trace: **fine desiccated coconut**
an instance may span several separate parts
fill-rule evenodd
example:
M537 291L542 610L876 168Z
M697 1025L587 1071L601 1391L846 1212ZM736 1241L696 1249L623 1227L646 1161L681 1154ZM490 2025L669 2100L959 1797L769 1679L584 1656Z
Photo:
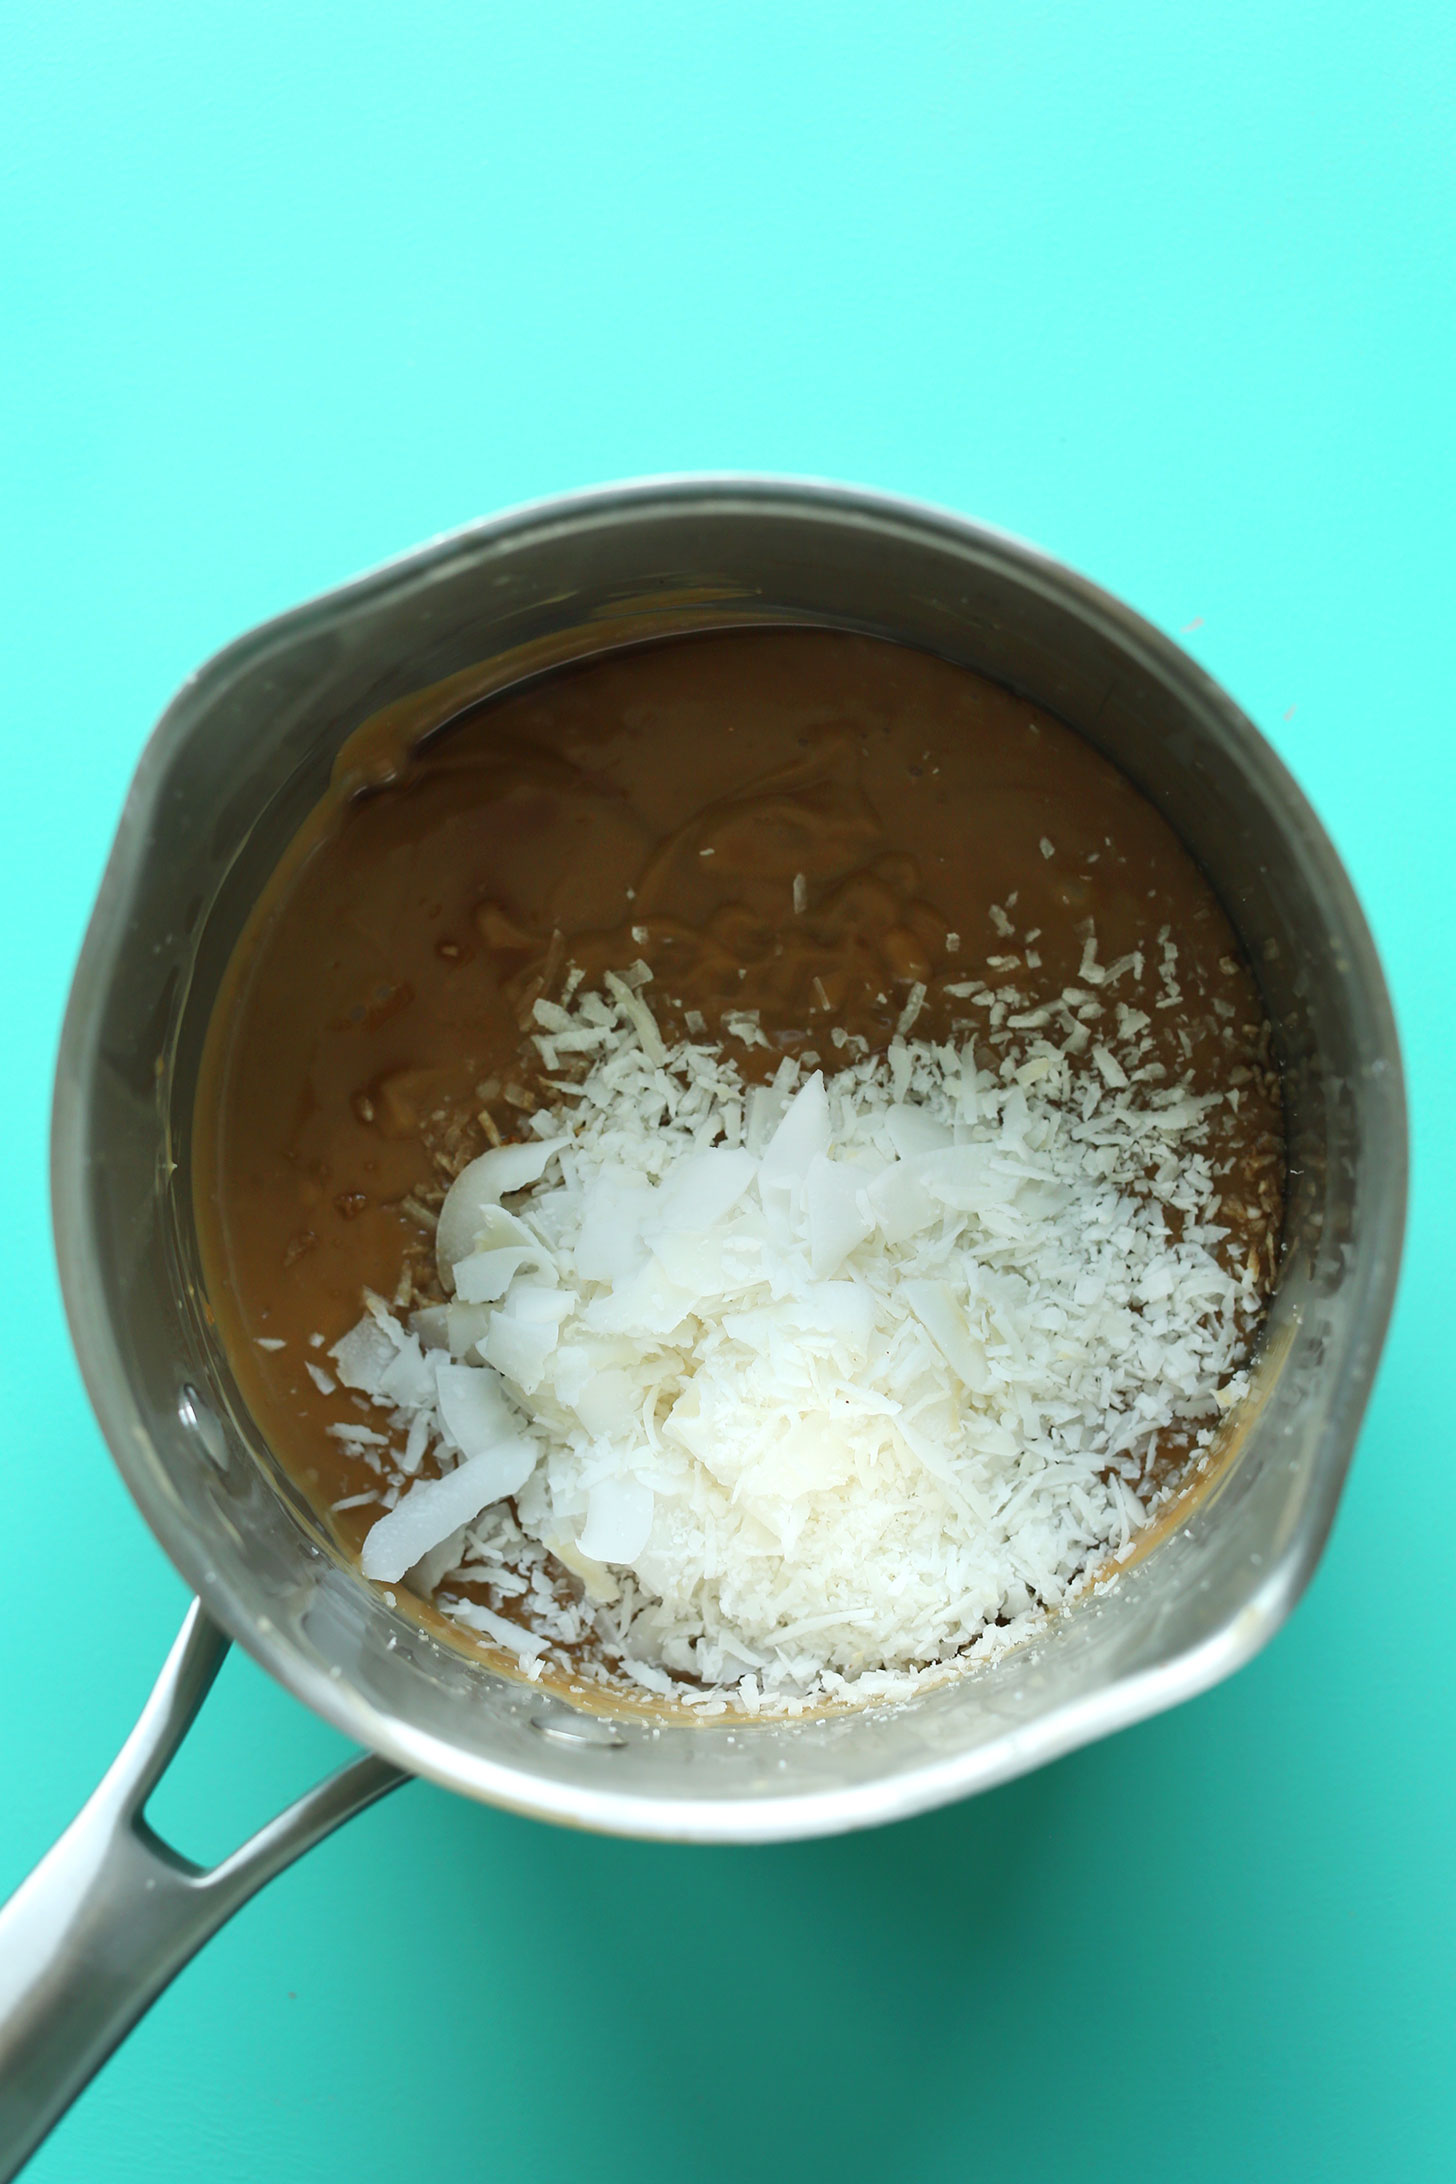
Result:
M770 1085L747 1086L723 1051L694 1038L668 1048L648 1005L644 966L565 1006L537 1003L537 1044L547 1071L569 1070L522 1142L487 1152L456 1179L438 1216L440 1302L402 1317L378 1299L330 1354L339 1379L373 1421L333 1429L376 1464L385 1511L362 1548L364 1574L390 1584L404 1578L536 1674L553 1649L574 1648L576 1668L707 1706L794 1707L825 1696L895 1694L944 1662L1013 1644L1106 1558L1126 1555L1157 1497L1151 1457L1169 1428L1200 1445L1245 1386L1238 1368L1260 1300L1252 1273L1225 1270L1206 1140L1211 1095L1133 1078L1147 1015L1120 1005L1117 1030L1092 1043L1068 988L1056 1045L1040 1010L999 1069L978 1068L971 1049L912 1040L920 988L913 987L889 1052L873 1057L845 1042L833 1077L785 1061ZM1099 988L1123 974L1088 946L1080 977ZM999 1026L1007 1006L971 979L961 991ZM451 1588L488 1589L494 1609Z

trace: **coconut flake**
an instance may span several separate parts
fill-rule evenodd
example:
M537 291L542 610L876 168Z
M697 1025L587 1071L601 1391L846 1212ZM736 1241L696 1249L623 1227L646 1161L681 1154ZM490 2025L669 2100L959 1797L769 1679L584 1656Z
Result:
M520 1430L521 1418L508 1401L497 1373L487 1367L436 1360L433 1367L439 1416L453 1447L468 1458L513 1436Z
M580 1553L601 1564L632 1564L649 1541L655 1500L651 1488L631 1476L612 1476L600 1480L589 1490L587 1521L577 1541Z
M367 1316L331 1347L329 1354L335 1361L339 1380L345 1387L370 1396L379 1395L384 1374L396 1357L399 1346L392 1337L372 1316Z
M761 1192L803 1188L812 1159L827 1152L830 1139L828 1104L822 1072L816 1071L793 1098L765 1148L759 1167L759 1182Z
M564 1139L526 1141L492 1149L467 1166L453 1183L441 1208L436 1235L437 1260L441 1278L447 1289L452 1288L456 1263L475 1251L492 1232L492 1220L500 1211L501 1196L524 1189L539 1181Z
M539 1453L535 1442L519 1435L476 1454L440 1478L414 1484L395 1507L370 1530L361 1549L361 1567L365 1576L394 1583L455 1530L477 1518L488 1505L519 1490L531 1473Z
M494 1612L475 1601L456 1599L445 1604L453 1619L485 1636L526 1662L533 1662L549 1648L550 1640Z
M868 1209L861 1175L819 1152L810 1159L806 1174L805 1191L808 1237L812 1270L816 1278L826 1279L836 1273L846 1258L873 1230L873 1217Z

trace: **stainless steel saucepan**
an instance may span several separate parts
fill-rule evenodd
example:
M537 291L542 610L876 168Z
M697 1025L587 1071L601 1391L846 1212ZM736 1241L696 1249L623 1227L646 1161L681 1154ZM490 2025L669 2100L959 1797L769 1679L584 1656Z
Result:
M891 1820L988 1787L1201 1690L1245 1662L1276 1630L1308 1582L1332 1521L1392 1303L1403 1220L1407 1139L1400 1062L1389 1002L1365 921L1329 841L1279 760L1236 706L1179 650L1114 599L1030 548L941 511L862 492L765 477L650 480L538 504L451 535L245 636L189 681L157 727L132 785L75 979L60 1052L54 1116L54 1213L63 1289L76 1348L106 1440L139 1506L198 1600L138 1728L92 1801L0 1917L0 2178L9 2176L181 1964L259 1885L340 1821L411 1773L523 1813L646 1838L740 1843L825 1833ZM646 636L760 622L804 622L882 634L966 663L1050 709L1110 756L1170 819L1219 893L1261 980L1285 1077L1292 1177L1285 1262L1254 1384L1210 1486L1116 1582L1050 1622L1039 1641L906 1705L723 1734L582 1713L436 1641L345 1566L260 1442L203 1310L191 1205L191 1111L205 1025L233 944L282 850L325 792L338 751L364 724L428 691L442 709L525 672ZM144 1806L206 1692L229 1638L367 1752L216 1869L199 1872L151 1833Z

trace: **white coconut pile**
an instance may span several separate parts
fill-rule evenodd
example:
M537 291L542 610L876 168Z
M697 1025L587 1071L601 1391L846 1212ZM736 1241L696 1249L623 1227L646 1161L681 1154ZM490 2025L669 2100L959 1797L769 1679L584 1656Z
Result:
M1159 1436L1177 1427L1200 1443L1244 1388L1238 1367L1260 1300L1252 1276L1224 1270L1207 1138L1213 1096L1158 1082L1143 1012L1123 1006L1091 1052L1085 1022L1027 1024L992 1072L964 1048L899 1038L879 1057L853 1051L832 1077L785 1060L770 1086L748 1088L725 1053L698 1039L665 1047L638 968L624 981L535 1007L545 1068L565 1073L523 1142L485 1153L453 1184L438 1220L439 1275L451 1301L399 1316L378 1299L331 1354L360 1415L331 1429L374 1468L385 1510L362 1547L366 1576L411 1585L537 1673L570 1646L575 1673L628 1681L704 1709L796 1709L825 1697L898 1695L946 1661L1012 1644L1109 1557L1127 1556L1156 1499L1150 1468ZM460 1597L468 1579L496 1605Z

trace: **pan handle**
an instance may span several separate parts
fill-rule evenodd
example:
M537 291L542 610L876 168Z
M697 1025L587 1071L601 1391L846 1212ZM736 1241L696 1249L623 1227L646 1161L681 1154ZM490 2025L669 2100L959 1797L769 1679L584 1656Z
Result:
M122 2039L199 1947L261 1886L344 1821L409 1777L377 1756L363 1755L314 1787L217 1866L205 1870L178 1854L147 1825L145 1807L196 1717L227 1652L228 1640L195 1601L141 1717L105 1777L71 1825L0 1912L0 2184L7 2184Z

